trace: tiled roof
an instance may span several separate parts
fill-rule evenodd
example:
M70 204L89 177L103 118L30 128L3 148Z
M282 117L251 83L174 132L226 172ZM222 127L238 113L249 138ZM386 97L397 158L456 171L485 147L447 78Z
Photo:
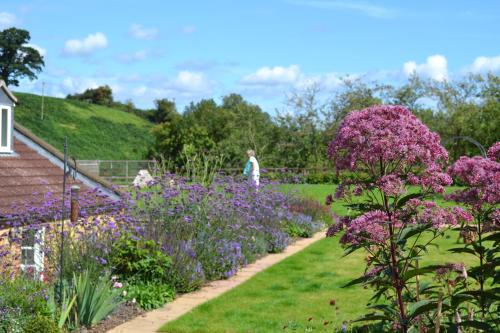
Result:
M0 216L2 212L9 212L13 203L20 203L35 199L36 200L41 200L43 194L50 192L56 194L62 194L63 170L58 166L39 154L34 150L18 140L14 138L14 147L15 155L9 156L0 156ZM68 177L68 184L78 183L83 190L86 186L80 182L74 182L72 178Z

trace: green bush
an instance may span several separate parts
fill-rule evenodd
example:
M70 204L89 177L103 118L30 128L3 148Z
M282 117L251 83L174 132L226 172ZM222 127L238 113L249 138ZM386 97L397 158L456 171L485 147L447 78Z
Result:
M40 315L36 315L36 316L29 320L25 326L23 332L24 333L60 333L61 331L56 324L51 318L44 316Z
M0 333L9 332L22 332L22 328L30 318L37 315L46 316L50 316L50 311L46 301L47 293L44 284L29 277L20 276L11 280L7 277L0 277Z
M125 236L114 246L110 260L113 272L132 284L136 281L147 282L153 282L159 284L169 284L169 273L172 263L171 258L162 252L158 245L153 240L134 240Z
M333 224L334 220L334 215L331 210L331 207L321 203L316 200L312 199L297 197L291 198L290 207L290 211L294 213L299 213L311 217L314 221L318 222L322 222L327 225Z
M149 282L143 282L145 283L132 284L127 287L127 299L132 300L133 298L142 309L148 310L158 308L162 306L173 299L175 295L175 291L174 288L167 284L157 284Z

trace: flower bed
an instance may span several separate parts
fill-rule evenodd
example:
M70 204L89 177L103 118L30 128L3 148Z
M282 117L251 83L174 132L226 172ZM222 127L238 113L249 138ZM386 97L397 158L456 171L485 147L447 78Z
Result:
M44 237L38 241L45 257L44 290L53 309L40 315L50 318L61 328L74 329L83 326L93 326L123 302L135 303L146 309L156 308L173 299L177 293L184 293L197 289L210 280L227 278L235 274L239 268L268 253L282 251L294 237L310 236L331 221L332 215L323 211L315 215L310 203L301 204L300 199L280 193L270 183L257 188L229 177L218 178L208 186L188 182L181 177L167 174L156 179L146 188L134 190L122 200L113 202L96 192L81 193L81 218L75 223L65 223L64 244L61 251L60 223L47 223L60 218L60 202L49 195L42 205L26 204L23 215L10 216L9 225L13 231L23 227L24 233L5 233L2 249L2 283L7 283L14 272L13 267L7 264L7 257L11 261L21 254L13 254L12 248L43 228ZM12 331L14 323L22 314L4 310L0 315L6 332ZM88 286L90 281L101 291L98 296ZM19 277L20 281L30 282L28 277ZM35 269L30 274L41 276Z

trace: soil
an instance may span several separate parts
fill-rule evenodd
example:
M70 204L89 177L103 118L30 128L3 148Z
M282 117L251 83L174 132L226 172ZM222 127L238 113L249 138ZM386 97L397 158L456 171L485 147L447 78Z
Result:
M102 321L95 326L91 328L81 328L75 332L82 333L103 333L128 321L143 314L147 311L142 310L135 304L128 302L121 305L116 309Z

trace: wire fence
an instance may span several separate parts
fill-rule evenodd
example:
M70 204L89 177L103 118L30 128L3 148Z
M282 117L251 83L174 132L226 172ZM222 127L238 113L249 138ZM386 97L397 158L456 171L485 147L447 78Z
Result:
M158 162L154 160L77 160L78 167L86 170L92 174L105 179L116 185L128 185L132 183L140 170L147 170L152 174L158 170Z
M120 185L124 186L131 185L138 174L140 170L148 170L151 175L157 174L160 169L160 163L155 160L78 160L77 163L79 168L85 169L94 175L105 179L116 185ZM333 173L331 168L323 167L310 168L288 167L274 167L272 168L261 168L261 175L275 180L285 180L290 181L294 178L299 178L304 179L327 173ZM242 174L243 168L222 168L219 173L232 176L237 176ZM183 170L178 170L181 174ZM317 182L322 182L320 178Z

